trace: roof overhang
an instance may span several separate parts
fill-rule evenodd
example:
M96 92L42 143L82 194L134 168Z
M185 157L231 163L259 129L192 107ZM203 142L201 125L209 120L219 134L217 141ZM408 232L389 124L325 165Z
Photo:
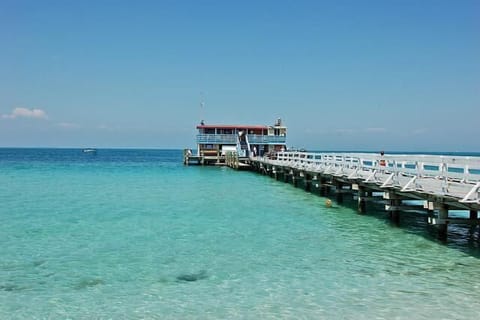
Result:
M269 126L259 125L199 125L198 124L197 129L234 129L253 130L266 130L270 127Z

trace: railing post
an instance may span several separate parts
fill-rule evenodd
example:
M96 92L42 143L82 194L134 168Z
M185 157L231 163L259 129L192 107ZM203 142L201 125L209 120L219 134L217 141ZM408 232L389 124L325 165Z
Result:
M447 193L448 191L448 176L447 178L448 167L446 163L445 163L442 158L441 169L442 187L442 191L443 193Z

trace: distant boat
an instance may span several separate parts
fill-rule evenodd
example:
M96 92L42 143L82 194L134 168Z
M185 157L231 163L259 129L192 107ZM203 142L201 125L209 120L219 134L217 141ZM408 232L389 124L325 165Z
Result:
M88 148L87 149L83 149L83 153L96 153L97 151L96 149Z

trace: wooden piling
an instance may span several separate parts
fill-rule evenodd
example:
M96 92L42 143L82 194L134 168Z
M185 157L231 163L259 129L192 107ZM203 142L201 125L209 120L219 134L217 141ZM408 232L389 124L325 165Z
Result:
M339 181L337 181L335 187L336 185L336 200L338 204L342 204L344 199L343 198L343 184Z
M448 230L448 223L444 220L448 219L448 213L449 209L448 205L444 204L441 204L440 207L438 217L441 223L438 226L438 235L439 239L444 240L448 239L447 238Z
M476 210L471 210L470 209L469 214L470 219L478 219L478 211Z
M319 184L320 196L324 196L323 197L327 195L327 188L325 184L326 184L326 178L322 176L321 176L319 180Z
M358 212L362 214L366 213L366 205L365 194L366 192L364 187L360 186L358 186L358 191L357 195L358 199Z
M309 174L305 172L304 175L304 185L305 191L310 192L311 192L312 188L312 176Z

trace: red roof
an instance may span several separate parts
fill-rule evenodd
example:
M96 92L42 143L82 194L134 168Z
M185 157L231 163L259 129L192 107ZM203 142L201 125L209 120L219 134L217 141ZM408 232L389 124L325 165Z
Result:
M197 129L240 129L255 130L255 129L259 130L268 129L268 126L262 125L199 125L198 124Z

